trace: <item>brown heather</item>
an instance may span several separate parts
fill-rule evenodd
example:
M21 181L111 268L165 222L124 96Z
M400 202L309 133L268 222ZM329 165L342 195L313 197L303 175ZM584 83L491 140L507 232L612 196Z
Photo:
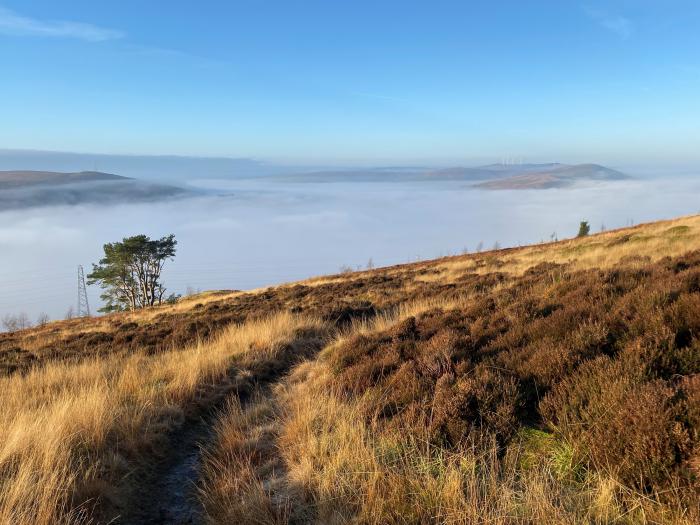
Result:
M329 277L252 292L209 293L143 313L66 322L0 336L0 359L5 375L0 382L0 523L52 523L105 522L124 513L184 424L218 406L213 442L205 449L197 491L208 523L278 523L653 524L700 523L700 217L690 217L556 243L484 253Z

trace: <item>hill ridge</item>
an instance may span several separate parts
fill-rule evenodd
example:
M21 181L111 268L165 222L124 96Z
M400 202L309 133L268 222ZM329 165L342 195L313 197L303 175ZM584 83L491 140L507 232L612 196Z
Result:
M2 170L0 173L0 189L16 188L39 185L51 185L77 183L92 181L119 180L133 180L131 178L109 173L90 170L75 172L61 172L37 170Z

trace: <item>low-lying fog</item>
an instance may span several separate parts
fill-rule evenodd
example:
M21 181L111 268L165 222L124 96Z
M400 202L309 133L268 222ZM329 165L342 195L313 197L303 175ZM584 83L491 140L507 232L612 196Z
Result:
M342 266L365 267L370 258L379 266L475 250L481 241L485 250L497 242L503 247L549 240L554 232L560 238L576 235L579 221L587 219L595 232L604 224L608 228L699 212L700 183L689 179L651 179L604 183L587 188L516 191L487 191L468 188L464 182L367 183L294 183L266 180L223 181L210 179L197 181L196 186L229 195L211 195L146 204L95 206L60 206L0 212L0 317L25 312L33 321L42 312L59 319L76 303L76 266L81 264L88 268L100 258L102 244L141 232L156 238L174 232L179 243L177 258L168 264L163 280L171 292L185 293L186 289L248 289L338 271ZM91 286L88 291L93 312L99 305L99 289Z

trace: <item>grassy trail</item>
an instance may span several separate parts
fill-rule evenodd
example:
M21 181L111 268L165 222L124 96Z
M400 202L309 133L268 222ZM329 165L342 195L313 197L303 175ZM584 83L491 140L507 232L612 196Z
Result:
M230 412L230 407L235 405L245 411L249 405L258 406L266 392L269 397L269 386L279 381L295 364L320 352L328 336L328 327L320 326L310 329L297 329L290 338L275 342L266 350L240 361L231 372L231 386L226 394L215 400L198 419L184 425L171 439L168 454L139 484L142 488L118 522L123 523L188 525L210 522L196 489L200 481L203 457L205 464L216 435L216 424Z

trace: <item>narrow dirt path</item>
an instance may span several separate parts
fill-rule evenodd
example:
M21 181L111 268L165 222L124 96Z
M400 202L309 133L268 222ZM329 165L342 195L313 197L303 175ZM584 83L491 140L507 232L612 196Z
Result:
M227 398L232 395L238 396L242 403L249 395L249 388L241 388L242 370L232 366L226 379L216 385L207 402L191 416L186 419L180 427L172 431L165 446L166 453L163 458L155 460L146 471L142 471L132 482L134 489L127 508L112 522L116 525L199 525L203 523L203 510L196 493L196 485L199 475L202 453L214 438L213 427Z
M202 509L195 492L201 461L201 451L213 437L211 427L216 417L216 410L211 413L193 422L187 422L170 439L168 456L155 464L151 470L139 483L140 490L129 509L117 519L116 523L127 525L198 525L202 523Z
M202 522L202 511L200 503L195 494L195 485L198 478L201 464L201 451L211 438L210 426L202 424L198 424L196 429L192 429L182 441L180 451L164 474L159 491L161 495L158 499L158 511L160 522L179 525L198 524Z
M204 511L196 494L203 454L215 438L213 428L227 399L231 396L236 396L243 407L251 401L252 392L263 390L270 392L267 387L282 379L291 367L321 350L327 334L305 333L300 332L299 339L283 345L283 351L270 361L253 361L245 367L235 369L207 411L197 419L191 419L169 437L167 457L154 463L148 472L141 475L140 479L133 481L137 489L128 506L113 523L127 525L199 525L204 523Z

